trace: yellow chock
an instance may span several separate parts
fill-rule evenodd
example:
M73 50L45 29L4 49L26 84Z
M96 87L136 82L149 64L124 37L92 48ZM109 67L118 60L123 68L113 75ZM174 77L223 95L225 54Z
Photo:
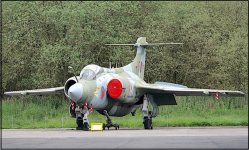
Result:
M103 123L91 123L91 129L89 130L94 131L102 131L103 129Z

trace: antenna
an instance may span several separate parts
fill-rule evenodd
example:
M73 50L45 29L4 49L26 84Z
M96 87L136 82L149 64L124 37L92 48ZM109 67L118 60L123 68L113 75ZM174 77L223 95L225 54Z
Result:
M111 60L109 63L109 69L111 69Z
M73 67L69 66L68 67L69 71L73 71L71 72L73 73L75 78L77 82L79 82L75 74Z

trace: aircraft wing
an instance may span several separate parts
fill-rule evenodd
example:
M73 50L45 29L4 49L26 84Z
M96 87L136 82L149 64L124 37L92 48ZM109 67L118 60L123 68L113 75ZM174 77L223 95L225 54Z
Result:
M13 96L28 95L42 95L55 94L60 93L64 91L64 86L62 87L49 88L43 89L28 90L20 91L16 91L4 92L5 95Z
M189 88L185 86L180 85L171 83L162 84L160 84L165 82L163 82L159 83L153 84L141 84L137 85L137 90L139 90L145 93L157 94L162 93L173 94L176 96L214 96L218 93L219 96L242 96L246 95L242 92L240 91L220 90L212 89L205 89Z

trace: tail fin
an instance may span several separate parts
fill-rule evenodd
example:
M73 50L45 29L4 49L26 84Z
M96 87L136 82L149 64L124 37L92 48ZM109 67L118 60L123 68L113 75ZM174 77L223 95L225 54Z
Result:
M129 71L134 73L135 74L139 76L139 78L143 79L144 78L145 60L146 56L146 52L145 48L152 46L168 45L171 44L184 44L182 43L147 43L146 41L146 37L140 37L136 40L138 41L134 44L106 44L104 45L115 46L135 46L137 49L136 55L132 63L129 64L123 67L122 67L125 71Z

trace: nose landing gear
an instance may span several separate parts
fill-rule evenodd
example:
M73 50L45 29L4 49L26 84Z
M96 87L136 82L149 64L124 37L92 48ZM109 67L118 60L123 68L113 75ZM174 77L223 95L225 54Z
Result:
M88 108L86 108L83 110L78 107L80 106L77 106L75 110L76 118L76 123L77 125L76 130L80 130L89 131L89 124L87 116L89 115L89 111Z

